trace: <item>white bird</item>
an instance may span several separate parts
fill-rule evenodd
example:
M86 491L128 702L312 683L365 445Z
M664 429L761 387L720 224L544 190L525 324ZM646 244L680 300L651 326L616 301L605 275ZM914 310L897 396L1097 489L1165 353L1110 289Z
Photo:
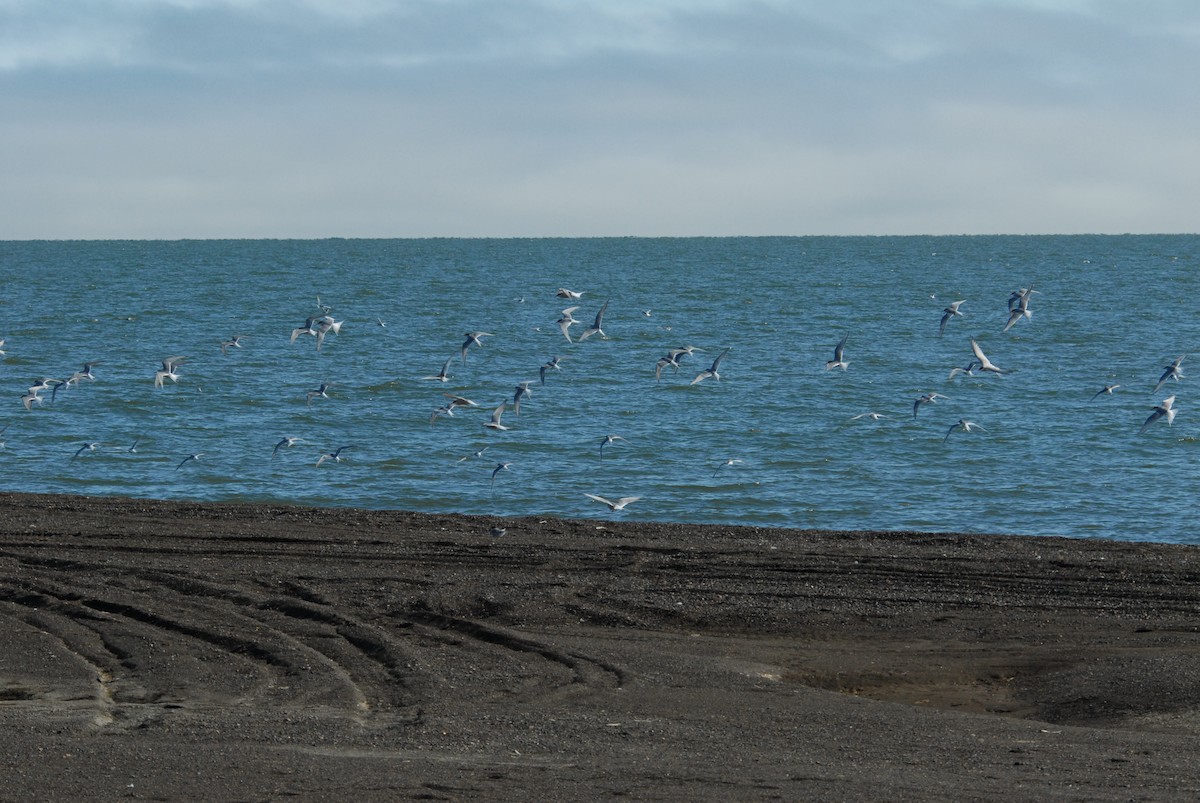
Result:
M25 410L30 411L34 403L41 405L44 400L38 393L31 390L20 397Z
M567 358L555 355L549 361L540 366L539 370L540 384L545 385L545 377L547 370L561 370L561 361Z
M619 440L623 441L627 440L620 435L610 434L602 438L599 447L600 459L603 460L604 447Z
M600 334L603 339L608 338L602 327L603 323L603 318L608 307L609 301L607 300L598 312L595 317L592 325L583 331L578 337L578 341L581 342L587 339L594 334Z
M327 315L317 321L316 326L316 350L320 351L326 334L332 332L335 336L339 333L341 328L345 321L337 321L332 317Z
M328 389L332 387L334 383L322 382L317 389L308 391L306 394L306 405L311 406L311 403L314 398L329 398L327 393Z
M532 381L523 381L514 387L513 408L515 416L520 414L521 399L533 395L529 387Z
M578 292L570 290L566 288L559 288L556 292L556 297L565 298L572 300L578 300L583 296L583 291Z
M494 482L497 474L501 471L505 470L509 470L512 464L511 462L501 462L496 465L491 475L491 483L494 487Z
M299 336L305 334L317 336L316 322L319 320L320 316L313 316L306 319L305 323L301 326L293 329L290 338L289 342L294 343Z
M960 312L959 308L961 304L965 303L965 300L959 300L950 303L943 311L943 315L940 322L939 329L939 335L942 335L947 324L953 317L963 317L963 313Z
M1169 427L1172 424L1176 411L1173 405L1176 397L1173 395L1160 402L1146 420L1139 431L1139 435L1145 432L1152 424L1164 417Z
M1030 298L1033 293L1038 292L1030 288L1022 288L1010 295L1008 302L1009 317L1003 329L1006 332L1022 318L1031 320L1032 312L1029 308Z
M244 336L234 335L229 340L220 342L220 347L223 355L228 355L228 348L242 348L241 341Z
M495 526L490 528L489 533L490 537L502 537L507 533L507 529L503 527Z
M979 364L980 371L992 372L998 374L1002 374L1006 372L997 366L989 360L975 340L971 338L971 348Z
M304 439L293 436L284 436L275 446L272 453L272 458L282 448L294 446L297 443L303 443Z
M101 444L98 442L85 442L73 455L72 459L79 457L83 452L96 450Z
M636 496L622 497L614 501L609 500L600 496L588 493L583 494L589 498L608 506L611 511L618 511L622 510L628 505L635 501L639 500L641 496Z
M442 394L450 400L448 406L452 408L465 407L478 407L479 405L473 401L467 398L448 393Z
M459 458L456 462L460 464L472 458L482 458L483 454L490 446L485 446L480 449L468 455Z
M740 459L732 458L726 460L718 465L712 476L715 478L722 468L743 463L744 461Z
M176 372L176 368L189 358L186 356L174 356L163 359L161 365L161 369L157 371L154 376L154 384L156 388L162 388L165 379L171 379L172 382L178 382L178 376Z
M187 456L180 461L175 470L178 471L182 466L191 461L198 461L206 453L195 453Z
M957 422L950 426L943 440L944 444L948 440L949 436L956 430L968 433L978 430L983 431L987 429L976 423L965 419L961 419Z
M828 370L835 368L847 369L849 363L844 358L844 350L848 337L847 333L835 347L834 352L834 359L825 363L825 369Z
M713 362L711 366L698 374L689 384L693 385L710 377L720 381L719 365L722 360L730 350L728 346Z
M137 447L140 442L140 438L136 438L126 452L131 453L137 453Z
M927 403L936 404L938 398L947 399L949 398L936 392L931 392L921 396L914 401L913 408L913 417L916 417L920 407L922 404Z
M336 462L341 462L340 454L343 451L354 447L350 445L341 446L341 447L330 453L322 454L319 458L315 465L319 467L324 461L329 460Z
M498 407L494 410L489 420L482 423L483 427L495 430L507 430L510 428L500 423L502 415L506 408L507 400L500 402Z
M494 336L487 332L476 331L474 332L468 332L464 334L465 339L461 347L460 351L463 362L466 363L467 353L470 346L474 345L483 346L482 338L488 336Z
M446 359L438 374L422 377L423 380L429 380L445 382L449 380L450 377L448 371L453 357Z
M568 342L572 342L569 332L571 326L581 322L573 317L572 313L580 308L577 305L561 310L561 316L556 322L561 332Z
M951 369L948 375L948 381L953 379L960 373L974 377L974 369L979 365L978 361L973 359L968 363L966 367L961 368L957 367Z
M1169 379L1173 379L1178 382L1183 376L1181 369L1181 364L1187 355L1184 354L1175 359L1174 361L1165 367L1164 371L1155 387L1153 392L1157 393L1166 383Z
M864 418L868 418L873 421L877 421L889 417L884 414L876 412L865 412L852 416L850 420L859 420Z
M1102 395L1112 395L1114 390L1122 386L1114 383L1112 384L1107 384L1093 395L1090 400L1093 400Z

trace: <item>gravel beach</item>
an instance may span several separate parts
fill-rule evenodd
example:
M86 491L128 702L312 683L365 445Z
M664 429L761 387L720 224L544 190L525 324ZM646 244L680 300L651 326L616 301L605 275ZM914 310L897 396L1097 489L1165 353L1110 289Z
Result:
M0 767L3 799L423 800L732 800L1193 800L1200 796L1200 549L1140 542L918 533L840 532L648 523L621 520L500 519L387 511L0 494Z

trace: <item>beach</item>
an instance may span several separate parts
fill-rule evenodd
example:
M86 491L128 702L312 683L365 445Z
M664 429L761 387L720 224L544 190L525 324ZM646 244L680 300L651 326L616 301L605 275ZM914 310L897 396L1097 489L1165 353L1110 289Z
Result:
M3 799L424 800L598 799L687 800L1192 800L1200 794L1200 553L1192 546L1048 537L828 531L640 522L623 519L497 518L271 504L210 504L59 495L0 494L0 720Z

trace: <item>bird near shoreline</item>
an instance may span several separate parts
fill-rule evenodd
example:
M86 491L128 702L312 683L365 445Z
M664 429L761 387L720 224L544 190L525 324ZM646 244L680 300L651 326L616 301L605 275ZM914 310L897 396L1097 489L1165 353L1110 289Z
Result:
M630 504L642 498L639 496L633 496L621 497L614 501L600 496L589 493L584 493L585 496L608 507L612 512L624 510Z

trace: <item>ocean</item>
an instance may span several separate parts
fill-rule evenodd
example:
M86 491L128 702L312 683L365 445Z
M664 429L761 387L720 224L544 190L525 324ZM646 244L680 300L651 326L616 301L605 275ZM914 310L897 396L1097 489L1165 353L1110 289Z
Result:
M208 501L252 501L497 515L644 520L826 529L998 533L1200 543L1195 505L1200 447L1191 364L1154 392L1167 364L1200 348L1200 237L1190 235L1054 236L136 241L0 242L0 417L4 490ZM91 362L93 378L42 391L26 411L21 397L42 378L64 380ZM1002 371L949 375L973 360L972 339ZM342 326L321 338L292 331L325 312ZM1029 287L1029 311L1005 332L1010 294ZM1175 421L1142 425L1167 396L1174 396ZM671 348L697 349L656 376L656 364ZM154 384L164 358L187 356L161 388ZM617 512L585 495L637 498ZM435 416L449 393L477 403ZM577 340L604 304L603 333ZM938 333L944 307L960 299L962 313ZM556 322L569 306L577 306L567 342ZM501 431L482 426L505 399ZM845 367L825 368L843 337ZM933 391L945 396L913 412L915 399ZM717 377L694 380L723 352ZM524 381L532 392L512 410L515 388ZM460 350L468 332L489 332L466 351ZM583 294L576 301L556 296L560 287ZM428 380L448 362L448 381ZM557 355L559 368L538 369Z

